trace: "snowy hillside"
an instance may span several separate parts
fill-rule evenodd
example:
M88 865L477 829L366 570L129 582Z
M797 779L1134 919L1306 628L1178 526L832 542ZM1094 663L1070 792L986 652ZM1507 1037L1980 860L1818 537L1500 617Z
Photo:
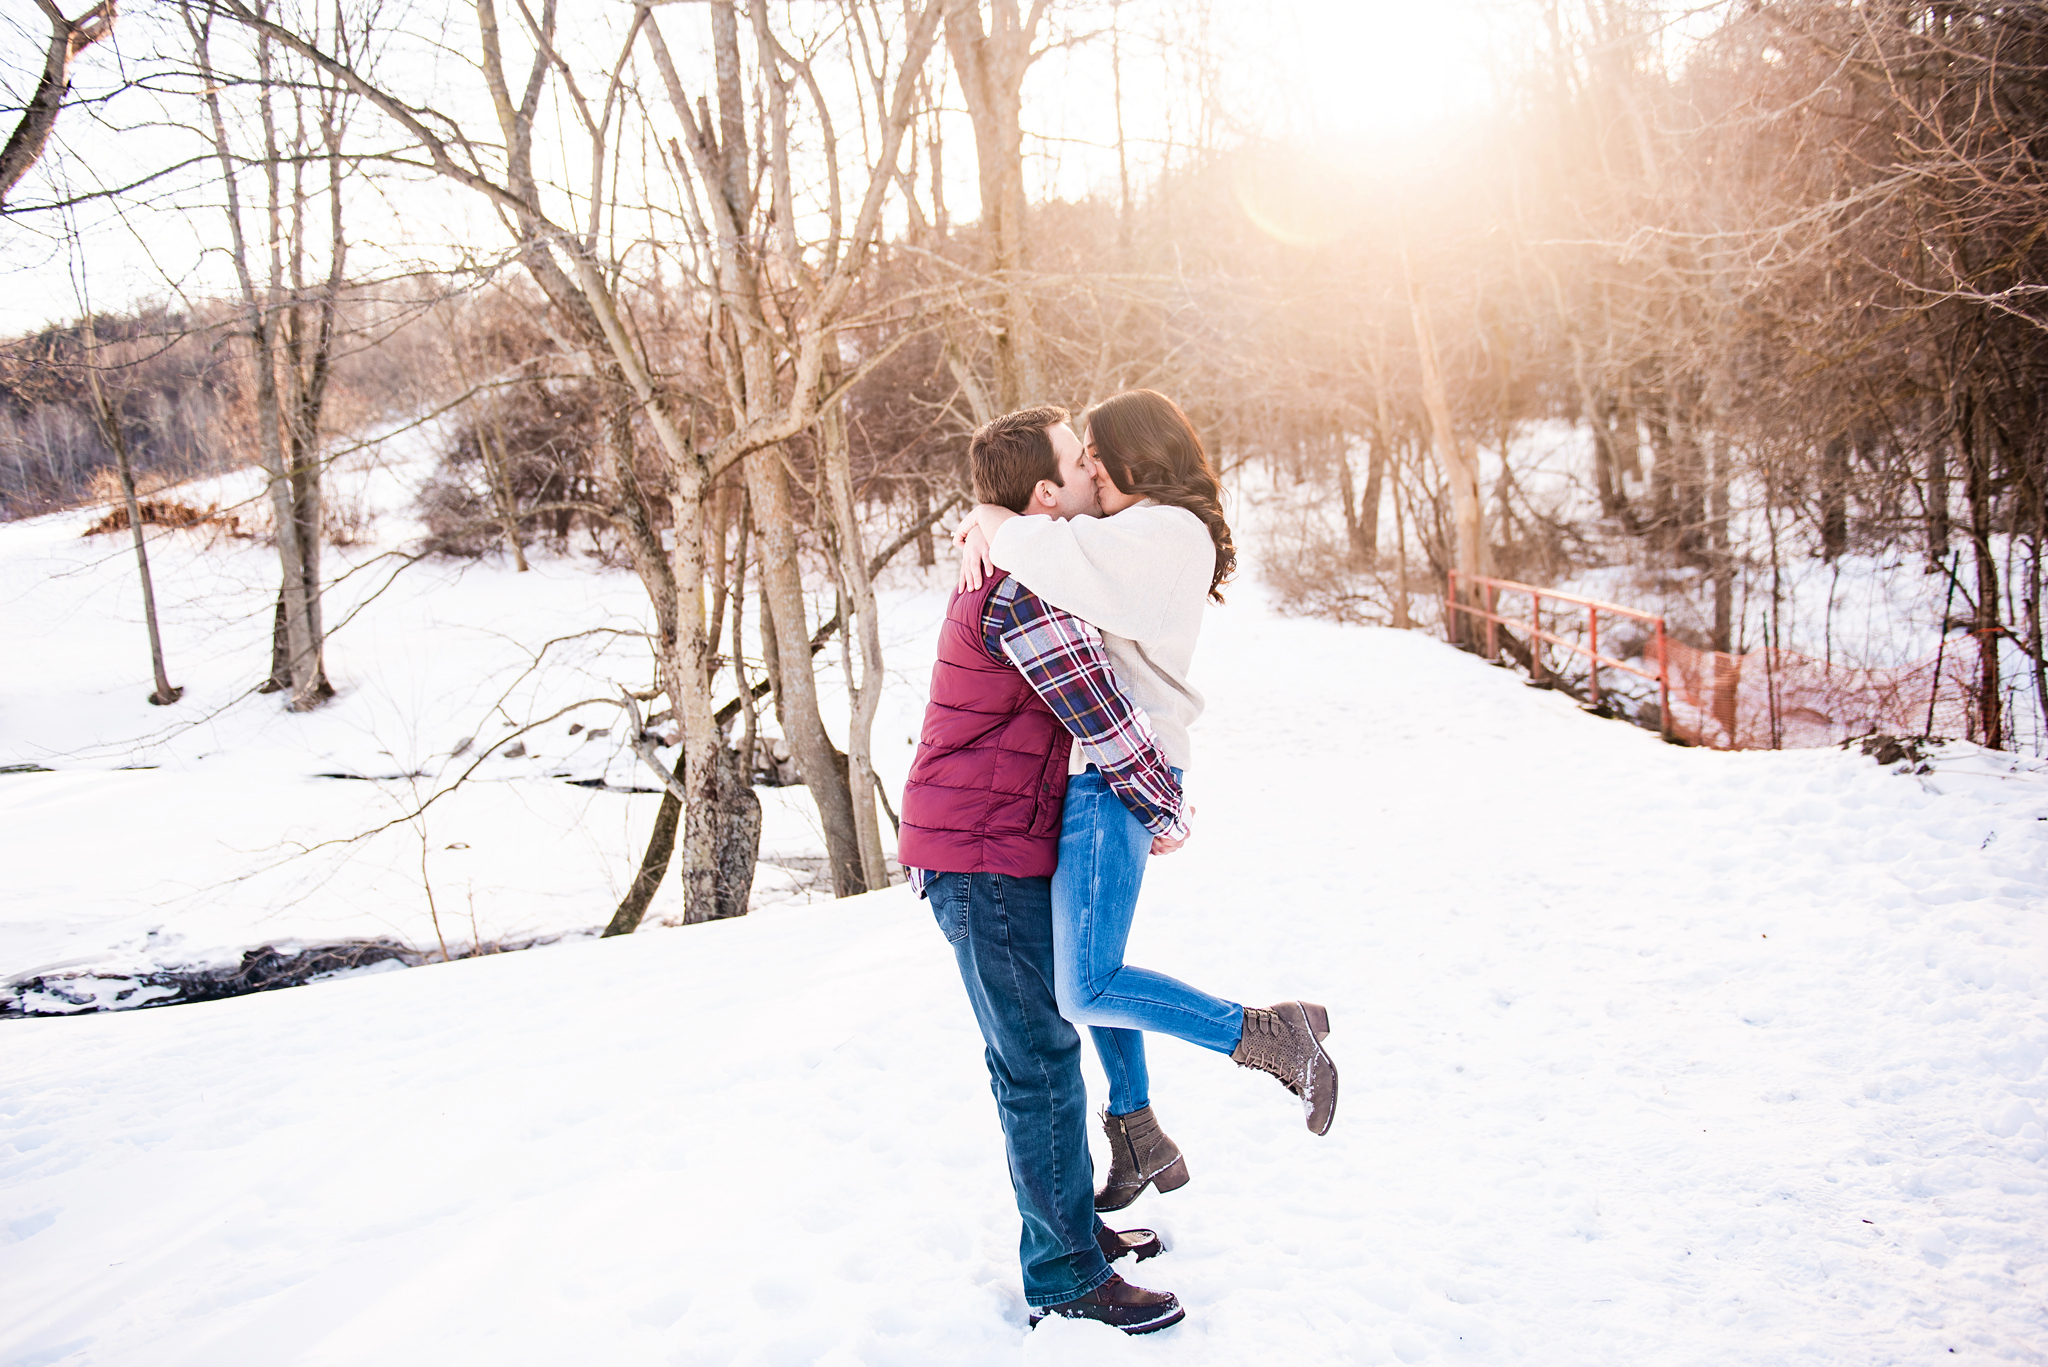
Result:
M1012 1206L978 1038L943 938L904 888L841 904L767 901L748 919L417 968L203 1005L0 1023L0 1367L144 1364L816 1364L1109 1363L1834 1364L2048 1361L2048 933L2048 778L2040 765L1950 746L1917 776L1837 752L1723 754L1673 749L1418 635L1280 618L1248 582L1204 627L1192 843L1153 866L1130 957L1254 1005L1297 995L1329 1004L1344 1106L1321 1141L1271 1081L1169 1040L1154 1049L1154 1100L1194 1179L1124 1213L1165 1233L1170 1251L1134 1277L1182 1296L1189 1320L1146 1341L1067 1321L1026 1332ZM640 620L632 581L557 559L522 577L485 563L358 574L341 593L365 609L332 643L337 703L306 719L246 697L269 626L267 551L157 540L173 672L189 702L152 710L125 549L58 518L0 528L10 648L0 666L0 761L54 769L1 776L0 970L226 953L279 936L389 935L434 944L418 869L423 853L450 938L553 934L602 922L638 851L655 799L570 785L563 777L636 781L617 749L555 729L411 828L292 861L289 850L389 820L408 785L316 777L441 772L458 741L608 690L636 666L630 638L531 657L544 639ZM904 582L889 599L895 691L878 736L914 728L941 593ZM768 841L794 861L814 852L800 794L778 794Z
M151 553L171 672L186 694L172 709L149 707L148 657L131 546L125 535L81 537L98 511L0 525L0 580L12 647L0 660L0 766L39 766L55 772L0 775L8 879L0 894L0 983L59 974L69 997L109 1005L145 967L233 965L250 948L385 939L428 953L589 933L602 926L633 877L658 805L652 777L625 746L617 686L652 683L645 594L629 571L605 569L586 556L535 554L530 574L496 561L414 560L402 552L420 530L407 517L419 463L342 469L335 499L369 525L369 536L328 553L328 669L340 696L301 718L249 690L265 670L278 568L267 544L197 531L151 534ZM878 769L899 785L921 712L930 620L944 592L910 576L892 593L906 624L884 638L896 683L875 728ZM756 907L809 902L824 843L802 790L762 789L766 819ZM231 479L173 490L183 502L231 505L248 522L259 483ZM479 758L522 728L585 699L594 701L519 739L525 753ZM820 672L827 717L844 716L836 670ZM467 781L414 820L400 819L474 767ZM654 922L681 913L668 886L648 912ZM72 1010L69 1001L43 993L24 1003L31 1010Z

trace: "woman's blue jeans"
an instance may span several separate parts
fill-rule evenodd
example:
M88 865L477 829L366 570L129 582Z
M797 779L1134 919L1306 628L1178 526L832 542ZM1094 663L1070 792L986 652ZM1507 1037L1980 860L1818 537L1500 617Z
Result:
M1124 964L1124 954L1153 837L1116 795L1094 767L1069 779L1058 861L1051 888L1056 995L1060 1012L1068 1021L1088 1027L1109 1084L1109 1112L1123 1116L1150 1104L1143 1031L1165 1033L1219 1052L1234 1052L1243 1030L1243 1006L1206 994L1170 976Z

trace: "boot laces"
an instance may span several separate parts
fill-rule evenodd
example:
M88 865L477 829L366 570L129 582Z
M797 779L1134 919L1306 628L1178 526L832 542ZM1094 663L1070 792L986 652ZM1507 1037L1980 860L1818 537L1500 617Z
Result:
M1293 1031L1277 1011L1259 1008L1248 1008L1244 1014L1244 1033L1243 1040L1248 1063L1291 1084L1295 1070L1293 1055Z

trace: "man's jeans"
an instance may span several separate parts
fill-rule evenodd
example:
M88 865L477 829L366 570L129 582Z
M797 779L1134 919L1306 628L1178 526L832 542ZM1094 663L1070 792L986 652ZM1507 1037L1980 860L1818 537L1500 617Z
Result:
M1058 866L1051 880L1056 994L1061 1014L1072 1023L1088 1025L1109 1084L1109 1111L1123 1116L1150 1104L1143 1031L1163 1032L1222 1053L1234 1052L1243 1030L1243 1006L1209 995L1167 975L1125 965L1123 960L1152 838L1094 767L1068 780Z
M1077 1031L1059 1013L1053 990L1053 941L1049 879L943 872L931 874L925 890L939 925L953 947L964 984L986 1043L985 1057L1005 1137L1011 1179L1023 1223L1020 1256L1026 1301L1034 1308L1057 1304L1090 1292L1113 1275L1096 1241L1092 1165L1087 1144L1087 1103Z

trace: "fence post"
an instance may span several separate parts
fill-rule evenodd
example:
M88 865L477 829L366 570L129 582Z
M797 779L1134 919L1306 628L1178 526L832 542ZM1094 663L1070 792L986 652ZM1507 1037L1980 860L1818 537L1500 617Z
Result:
M1599 660L1599 640L1597 620L1597 609L1589 606L1588 610L1589 667L1590 679L1589 694L1591 704L1597 708L1600 704Z
M1498 588L1488 580L1484 590L1487 609L1487 659L1497 662L1499 657L1498 636Z
M1446 571L1447 586L1444 601L1444 618L1448 642L1455 646L1460 643L1461 633L1457 610L1456 569L1450 569Z
M1532 590L1530 651L1531 659L1531 674L1533 682L1541 683L1544 678L1544 665L1542 651L1541 594Z
M1658 678L1660 693L1660 730L1662 739L1669 743L1673 738L1673 726L1670 707L1669 667L1665 619L1659 617L1656 621L1656 646L1658 658Z

